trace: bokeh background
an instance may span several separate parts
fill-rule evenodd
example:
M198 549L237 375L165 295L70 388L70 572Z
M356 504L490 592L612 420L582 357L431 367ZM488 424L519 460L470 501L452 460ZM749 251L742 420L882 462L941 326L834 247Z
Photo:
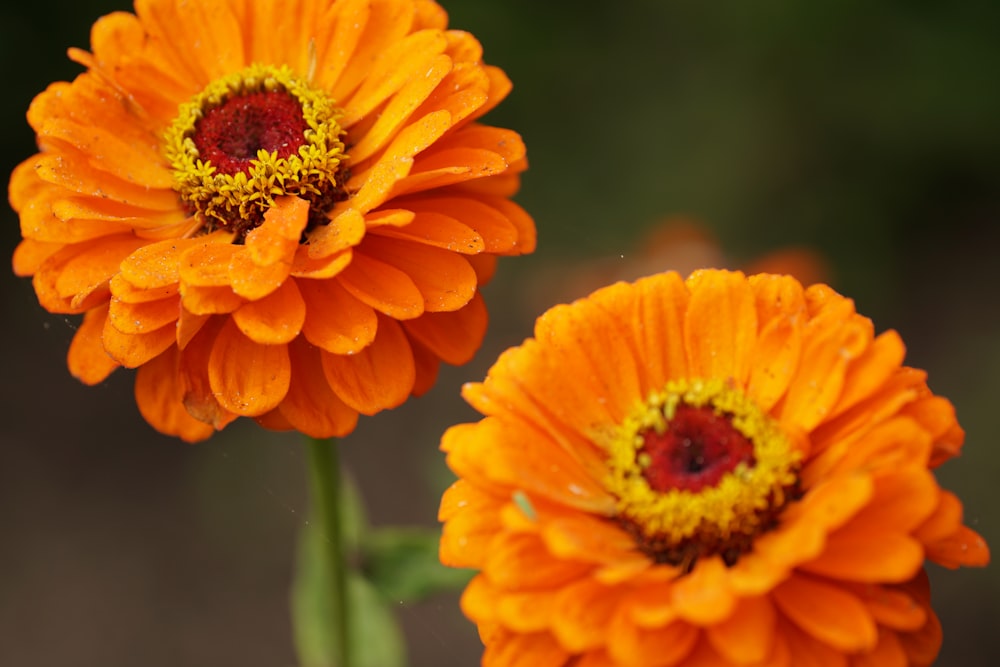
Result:
M939 470L941 481L964 498L968 521L999 548L1000 423L996 407L1000 389L1000 84L1000 3L850 0L727 2L624 0L615 3L521 0L443 0L453 26L474 32L484 44L487 61L505 67L516 89L488 120L522 132L532 161L518 200L536 216L540 246L535 256L505 261L487 292L493 326L480 354L464 369L445 369L434 392L386 415L368 419L342 445L347 467L359 482L372 522L433 525L438 495L450 479L436 444L447 425L475 418L457 395L463 381L480 379L501 350L524 339L540 311L620 276L705 262L743 267L782 248L808 248L824 259L819 269L882 329L896 328L908 343L908 363L928 369L932 389L953 399L968 436L964 456ZM303 448L296 437L238 424L202 445L188 446L153 432L140 418L131 397L132 374L121 370L101 386L87 389L68 376L63 359L77 320L42 312L29 285L9 273L0 283L0 666L294 666L287 607L295 537L307 507ZM24 113L32 97L53 80L72 78L80 69L65 58L66 46L86 47L93 18L129 6L124 0L22 2L0 8L0 64L4 85L0 158L4 174L34 150ZM946 631L940 666L986 667L1000 654L1000 576L996 567L950 573L932 570L935 601ZM424 603L399 606L414 667L478 664L479 639L456 610L456 596L442 595ZM17 219L9 209L0 211L2 255L8 258L19 237ZM662 242L664 221L680 219L698 229Z

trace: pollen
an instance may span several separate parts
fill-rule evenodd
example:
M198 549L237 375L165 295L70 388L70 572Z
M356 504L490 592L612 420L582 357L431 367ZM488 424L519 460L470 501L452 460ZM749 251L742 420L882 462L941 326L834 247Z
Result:
M282 195L293 195L309 200L319 214L346 196L342 183L346 180L344 134L337 121L339 112L327 94L295 76L289 67L272 67L257 64L213 82L183 106L165 136L165 152L174 172L174 185L183 203L203 222L203 231L224 228L235 231L237 242L262 222L265 211Z
M656 561L689 566L699 557L719 553L729 565L748 549L753 537L771 527L782 506L796 495L800 455L774 421L741 391L716 379L672 380L663 390L652 394L631 412L607 443L609 469L608 488L617 497L618 521L635 536L641 549Z

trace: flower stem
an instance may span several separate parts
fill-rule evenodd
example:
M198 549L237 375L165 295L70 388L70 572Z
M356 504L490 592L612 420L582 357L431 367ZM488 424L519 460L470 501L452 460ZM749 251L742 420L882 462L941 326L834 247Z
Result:
M316 522L321 534L321 559L328 583L327 592L332 626L330 630L336 652L336 667L352 667L351 655L346 563L344 557L344 524L341 511L341 477L336 440L309 438L309 462L312 493L312 520Z

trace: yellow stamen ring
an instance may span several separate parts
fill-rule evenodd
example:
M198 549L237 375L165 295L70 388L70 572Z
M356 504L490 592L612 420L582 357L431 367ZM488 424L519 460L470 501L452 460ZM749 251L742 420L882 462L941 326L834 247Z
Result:
M232 227L244 232L257 225L276 197L283 195L295 195L314 201L343 198L342 185L337 178L346 157L342 130L336 121L340 113L326 94L294 76L290 68L255 64L245 69L214 81L190 101L180 106L178 116L165 134L165 154L174 171L175 188L184 202L203 218L209 228L218 225ZM282 92L300 105L304 131L296 151L294 145L287 156L280 156L277 150L257 149L255 159L248 160L248 167L235 173L226 173L201 155L195 140L201 121L232 99L256 94Z
M732 560L748 538L766 529L796 484L800 455L775 422L741 391L717 379L671 380L663 390L652 394L628 416L610 439L607 447L609 474L606 487L618 500L618 518L638 539L642 548L659 559L677 564L705 554L722 552ZM703 486L696 491L676 488L657 490L649 482L652 460L646 449L650 439L668 435L681 406L709 411L729 422L725 426L752 443L752 460L739 462L721 476L716 484Z

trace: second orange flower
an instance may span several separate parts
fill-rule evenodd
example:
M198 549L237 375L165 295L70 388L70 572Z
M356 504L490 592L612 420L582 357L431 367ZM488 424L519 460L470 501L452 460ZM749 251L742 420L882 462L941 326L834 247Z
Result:
M497 256L532 252L536 236L531 218L511 200L527 161L518 134L476 122L509 93L510 83L501 70L482 63L481 47L470 34L447 29L447 16L437 4L422 0L350 0L279 3L227 0L193 3L137 1L136 12L107 15L92 28L92 53L71 49L70 56L88 69L71 83L56 83L34 100L28 115L41 151L14 170L9 199L20 215L23 239L14 256L14 272L32 278L41 305L51 312L85 314L67 357L71 372L88 385L100 382L119 366L138 368L135 389L139 410L155 428L191 441L203 439L241 415L272 429L295 429L316 437L342 436L353 429L359 413L372 415L432 386L440 361L461 365L476 351L486 328L486 311L477 288L491 277Z
M949 402L928 390L925 372L903 366L904 346L895 331L875 335L871 321L855 312L854 303L821 284L806 288L790 277L703 270L684 280L674 272L610 286L567 306L556 306L537 320L534 338L503 354L482 383L465 385L464 396L485 418L449 428L441 444L458 479L442 498L441 560L447 564L479 570L462 597L463 610L478 626L485 648L483 667L585 667L930 665L941 646L941 628L930 604L924 559L950 567L987 564L990 552L981 537L962 524L962 503L938 485L930 470L958 454L965 438Z

